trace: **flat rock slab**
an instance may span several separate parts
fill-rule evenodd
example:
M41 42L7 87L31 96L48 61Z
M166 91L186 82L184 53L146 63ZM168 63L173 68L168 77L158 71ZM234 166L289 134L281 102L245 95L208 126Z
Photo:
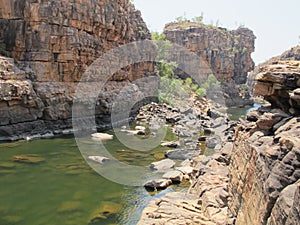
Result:
M170 159L181 160L191 159L197 155L198 154L197 151L187 150L170 150L165 152L165 156Z
M155 170L160 172L161 171L166 171L174 167L175 166L175 162L173 160L169 159L165 159L157 162L154 162L150 164L150 169Z
M155 179L153 180L147 181L144 185L144 187L152 190L161 190L166 188L173 183L172 182L170 179Z
M93 133L95 134L91 134L92 139L97 140L111 140L113 139L113 135L111 135L104 133Z
M170 142L165 142L161 143L161 146L166 147L172 148L176 148L180 146L180 145L179 141L174 141Z
M191 175L193 173L194 169L194 168L189 166L185 166L183 167L176 167L176 171L177 170L184 174L185 175Z
M174 183L180 183L183 179L183 173L177 170L178 171L170 171L164 174L163 177L165 179L169 179Z

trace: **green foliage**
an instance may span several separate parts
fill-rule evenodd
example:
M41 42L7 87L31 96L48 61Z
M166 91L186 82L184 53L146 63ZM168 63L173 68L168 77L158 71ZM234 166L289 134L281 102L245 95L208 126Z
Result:
M183 17L184 16L182 16L175 18L175 20L176 22L181 23L185 21Z
M188 87L190 87L192 83L193 82L191 78L186 78L185 83Z
M200 86L202 87L200 88L204 88L207 91L211 90L215 90L215 89L220 87L221 85L221 84L216 78L213 74L209 74L209 75L206 82Z
M193 84L192 83L191 88L192 91L196 91L199 87L199 85L197 84Z
M192 19L193 22L199 23L203 23L203 20L204 16L203 11L200 16L196 16L193 18Z
M165 34L161 33L161 34L157 32L151 32L152 40L154 40L157 47L157 61L161 61L162 63L166 63L166 59L170 58L169 57L171 45L171 42L167 40L164 39L166 38ZM173 63L172 63L173 65L175 64Z
M241 89L247 91L248 89L248 85L246 84L242 84L241 87Z
M151 34L152 40L163 41L164 41L166 37L165 34L161 33L161 34L158 32L152 32Z
M181 102L181 106L188 97L189 97L189 93L184 87L183 80L174 78L170 78L167 76L162 76L160 80L160 85L158 95L159 101L162 102L170 104L174 106L176 103Z
M203 98L206 94L206 89L202 88L198 88L195 93L196 93L199 98Z
M163 60L162 60L156 64L156 68L157 72L160 77L167 77L172 78L174 75L174 71L177 66L175 62L167 62Z

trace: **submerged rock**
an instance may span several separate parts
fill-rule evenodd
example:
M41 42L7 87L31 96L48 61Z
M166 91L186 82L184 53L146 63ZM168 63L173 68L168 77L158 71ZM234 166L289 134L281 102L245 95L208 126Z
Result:
M45 161L45 158L38 156L40 155L32 154L27 154L23 155L19 155L13 156L13 160L16 162L32 164L37 164Z
M66 201L68 202L64 202L58 207L57 211L61 213L68 212L73 212L81 209L79 208L81 204L81 202L79 201Z
M110 217L119 213L122 208L122 205L119 204L114 202L109 202L105 201L103 202L102 202L100 207L94 211L94 212L90 220L91 223L95 223L100 220L106 219Z

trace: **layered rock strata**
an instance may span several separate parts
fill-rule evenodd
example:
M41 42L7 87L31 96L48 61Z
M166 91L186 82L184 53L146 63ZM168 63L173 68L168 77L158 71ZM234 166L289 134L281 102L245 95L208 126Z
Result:
M52 132L61 132L61 130L71 128L71 109L75 88L88 66L104 53L112 49L127 43L138 40L150 39L150 34L139 13L129 1L123 0L108 1L104 0L80 1L38 1L2 0L0 4L0 54L10 58L0 58L0 91L1 117L0 134L2 140L22 138L24 136ZM109 121L110 106L112 100L124 86L139 78L152 73L153 69L152 63L146 63L135 64L122 69L111 77L105 86L105 90L101 91L96 113L101 125L107 125ZM123 96L125 101L128 96ZM147 91L143 90L139 94Z
M210 73L214 74L218 80L222 83L224 93L227 106L242 106L252 104L252 102L248 93L245 89L245 85L248 73L254 68L254 63L251 57L251 54L254 50L254 45L255 37L252 31L246 28L240 28L230 31L224 28L216 27L198 23L184 22L182 23L171 23L166 25L164 32L167 40L185 47L189 50L197 54L201 59L199 63L201 64L203 69L201 73L206 76ZM181 76L185 77L189 75L183 73Z
M299 103L294 96L299 87L299 61L291 60L266 65L257 78L258 82L254 88L255 92L271 102L269 106L264 106L255 111L250 112L247 116L247 120L240 123L233 137L235 141L226 143L219 152L208 161L198 157L193 159L194 179L189 191L198 200L196 203L182 197L175 198L176 194L153 201L143 213L141 221L151 221L151 224L171 224L171 221L179 221L183 224L236 224L267 225L300 224L300 203L299 199L300 185L300 142L299 133L300 121L298 109Z
M275 62L262 68L260 73L256 76L257 81L253 92L262 96L272 104L267 107L262 107L258 110L250 113L248 117L249 122L240 127L235 143L229 168L230 174L229 191L231 198L229 205L230 208L236 218L236 224L296 224L300 223L299 206L300 160L300 150L299 128L300 124L299 113L299 103L297 100L297 91L300 85L299 83L300 61L295 61L292 60Z

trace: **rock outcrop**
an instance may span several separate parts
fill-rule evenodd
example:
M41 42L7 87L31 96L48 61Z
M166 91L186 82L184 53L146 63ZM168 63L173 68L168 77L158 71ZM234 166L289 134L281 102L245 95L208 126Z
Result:
M279 61L288 61L290 60L295 61L299 61L300 59L300 46L296 46L288 50L282 54L278 56L273 57L265 62L262 63L256 66L253 71L250 72L248 76L248 79L247 83L250 91L253 93L254 86L256 82L256 77L264 68L266 66L270 65L274 63L276 64Z
M253 103L247 91L243 90L246 88L242 84L246 83L248 73L254 68L254 63L251 57L251 54L254 50L254 43L255 37L252 31L246 28L240 28L230 31L224 28L216 27L199 23L185 22L181 23L171 23L166 25L164 32L167 40L185 47L196 54L201 57L201 64L207 64L208 69L205 71L201 71L201 73L213 73L221 83L225 94L225 98L227 106L240 106L249 105ZM187 76L185 73L183 76Z
M299 104L297 100L297 92L300 86L299 81L300 61L293 60L285 61L273 62L269 65L264 66L256 77L257 81L254 87L254 93L258 94L262 96L272 104L267 107L262 107L252 114L249 118L252 122L246 123L240 127L236 139L229 168L230 173L229 191L231 198L229 206L236 219L236 224L296 224L300 223L299 206L300 158L300 150L299 128L300 124L299 113Z
M248 114L247 121L242 121L236 128L233 142L228 142L208 161L198 157L193 159L194 179L189 191L198 201L194 202L186 201L184 196L168 195L161 199L153 201L144 211L141 221L151 224L172 224L167 222L179 221L179 224L226 224L267 225L300 224L300 139L299 135L300 129L299 104L297 100L299 85L300 60L282 61L266 65L257 76L258 81L254 88L254 92L262 96L271 103ZM184 223L185 219L190 223Z
M18 139L25 135L49 132L59 132L64 129L71 128L71 109L76 82L80 81L82 75L88 66L96 59L111 49L130 42L138 40L150 39L150 34L140 14L128 0L101 0L83 1L79 0L73 1L40 1L1 0L0 5L0 54L8 58L0 57L0 90L1 118L0 133L1 139ZM124 68L114 75L106 85L107 91L102 93L104 97L100 99L97 116L103 126L108 124L109 109L111 100L121 89L132 81L147 74L151 74L153 67L152 63L145 62Z

